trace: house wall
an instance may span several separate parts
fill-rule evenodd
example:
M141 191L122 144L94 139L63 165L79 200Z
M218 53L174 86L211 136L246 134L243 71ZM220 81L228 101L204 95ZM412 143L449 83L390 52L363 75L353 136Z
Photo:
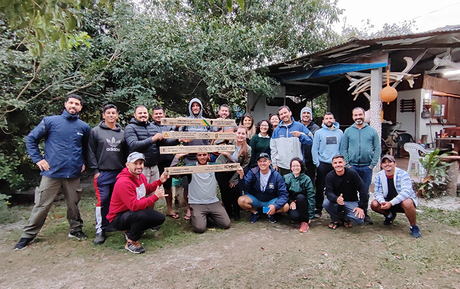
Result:
M273 96L275 98L272 102L277 105L267 105L267 99L263 96L259 96L255 94L251 91L248 92L247 105L247 112L251 113L256 123L263 119L268 119L269 114L273 113L277 113L280 106L284 105L285 101L286 90L284 86L278 86L274 88L276 95Z

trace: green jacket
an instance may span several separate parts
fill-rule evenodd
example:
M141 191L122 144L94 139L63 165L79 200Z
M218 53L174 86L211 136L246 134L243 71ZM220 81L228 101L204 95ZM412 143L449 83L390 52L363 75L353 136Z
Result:
M370 166L372 169L376 166L379 160L381 152L381 146L380 139L376 130L367 124L362 129L358 129L354 124L346 129L341 140L341 153L344 157L345 161L348 166Z
M313 184L310 178L306 174L302 173L296 178L292 172L283 176L289 195L288 202L289 204L294 201L299 194L304 194L308 201L308 210L309 218L313 220L315 213L315 192Z

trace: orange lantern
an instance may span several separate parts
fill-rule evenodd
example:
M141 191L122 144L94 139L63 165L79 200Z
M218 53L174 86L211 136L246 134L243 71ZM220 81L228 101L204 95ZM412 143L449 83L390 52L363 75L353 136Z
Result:
M397 90L389 85L389 71L387 68L387 86L382 89L380 93L380 97L382 101L387 102L388 105L390 101L391 102L394 101L397 97Z

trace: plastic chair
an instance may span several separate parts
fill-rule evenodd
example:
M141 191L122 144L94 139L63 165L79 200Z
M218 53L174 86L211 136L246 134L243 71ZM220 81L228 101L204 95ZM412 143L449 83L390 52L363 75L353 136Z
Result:
M410 143L415 143L414 139L413 138L410 134L406 133L402 133L398 135L397 140L397 144L396 157L399 158L400 156L400 152L401 148L404 148L404 145L407 143L412 142Z
M409 161L408 165L407 172L410 173L412 168L412 165L415 165L415 169L416 171L419 175L423 175L425 174L425 170L421 164L420 160L421 156L420 153L427 154L428 152L421 145L414 143L413 143L408 142L404 144L404 148L409 154Z

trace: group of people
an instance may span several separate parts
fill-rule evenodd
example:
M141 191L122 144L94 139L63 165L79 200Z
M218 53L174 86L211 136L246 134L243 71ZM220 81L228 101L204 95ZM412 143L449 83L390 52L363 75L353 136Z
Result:
M267 214L269 221L275 223L275 213L287 213L293 222L300 223L300 232L307 232L312 219L321 216L323 207L331 217L330 229L335 229L341 223L346 227L371 221L367 214L369 191L373 168L377 165L380 155L380 142L376 131L364 122L364 110L356 107L352 113L354 124L342 132L332 113L325 113L321 128L312 121L312 110L307 107L302 109L299 122L295 121L288 106L281 106L278 112L255 124L251 115L245 114L237 127L184 126L180 127L162 125L160 120L166 116L162 107L154 107L152 111L153 122L149 122L149 110L143 105L135 107L134 116L124 130L118 125L118 109L110 103L103 108L102 121L92 129L78 117L84 103L80 96L73 94L67 97L63 114L44 118L25 139L30 158L41 170L42 179L35 192L35 203L28 222L15 250L25 249L34 239L43 225L51 205L61 187L67 203L67 216L70 226L69 238L86 239L78 207L80 199L79 185L81 172L88 168L93 175L97 201L95 212L96 226L95 245L104 244L108 231L123 231L126 239L125 249L133 253L144 253L144 249L139 243L142 233L149 229L156 230L165 220L165 215L154 210L154 203L164 196L167 208L166 215L177 220L180 216L172 208L171 179L164 171L166 167L181 165L198 166L213 164L239 163L238 171L197 173L181 176L187 208L184 219L189 220L194 231L200 233L205 231L210 222L226 230L231 224L230 219L239 220L241 208L251 213L250 222L256 223L261 213ZM397 212L404 212L409 220L412 236L420 237L415 211L417 200L407 172L397 169L394 157L386 155L381 159L383 171L377 174L375 181L375 198L370 207L385 216L384 225L392 224ZM227 144L236 146L234 152L159 154L161 146ZM235 132L236 140L177 139L164 139L163 131L214 132ZM195 98L189 102L189 118L202 119L203 105L199 99ZM228 105L221 105L218 112L219 118L227 120L230 114ZM40 152L39 146L41 139L45 139L44 156ZM220 188L222 203L217 196L217 187Z

